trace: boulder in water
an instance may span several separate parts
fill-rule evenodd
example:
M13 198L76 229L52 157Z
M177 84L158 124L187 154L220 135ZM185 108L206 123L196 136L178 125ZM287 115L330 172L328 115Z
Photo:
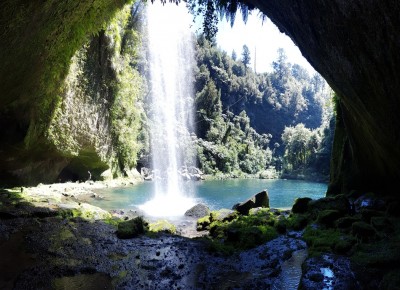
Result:
M188 210L186 211L184 215L187 216L198 218L200 218L206 216L210 214L210 211L207 205L200 203L198 204L197 204Z
M233 206L233 209L237 211L241 214L244 215L248 215L250 209L260 207L269 207L269 196L267 190L263 190L263 191L258 193L249 199L241 203L237 204Z

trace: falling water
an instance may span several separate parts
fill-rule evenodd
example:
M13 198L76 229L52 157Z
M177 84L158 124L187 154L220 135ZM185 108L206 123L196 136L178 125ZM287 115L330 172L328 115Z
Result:
M151 216L180 216L195 203L191 198L182 192L182 179L179 172L183 166L194 164L188 156L190 140L189 132L193 129L192 105L193 101L192 78L192 72L194 60L194 53L192 37L190 30L191 18L185 6L168 3L162 5L159 1L155 1L153 5L149 3L147 10L147 16L148 54L150 70L151 95L150 110L150 126L152 161L155 178L155 195L154 199L143 205L142 209Z

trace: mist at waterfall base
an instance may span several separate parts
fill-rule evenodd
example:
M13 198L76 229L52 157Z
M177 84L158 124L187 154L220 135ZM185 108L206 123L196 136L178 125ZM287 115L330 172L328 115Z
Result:
M178 5L169 3L163 4L157 1L152 4L147 5L147 51L150 75L150 109L149 113L152 167L154 174L154 197L139 208L150 216L178 216L183 215L186 209L192 207L195 203L189 191L184 191L182 183L183 181L179 172L185 166L194 166L194 154L190 154L191 150L191 138L190 133L194 131L193 123L193 89L194 45L190 28L192 19L184 4Z

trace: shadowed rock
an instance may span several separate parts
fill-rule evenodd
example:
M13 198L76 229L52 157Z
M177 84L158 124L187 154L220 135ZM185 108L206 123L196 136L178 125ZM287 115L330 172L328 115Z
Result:
M240 214L244 215L248 215L250 209L260 207L269 207L269 196L267 190L263 190L262 192L258 193L249 199L241 203L237 204L233 206L233 209L238 211Z

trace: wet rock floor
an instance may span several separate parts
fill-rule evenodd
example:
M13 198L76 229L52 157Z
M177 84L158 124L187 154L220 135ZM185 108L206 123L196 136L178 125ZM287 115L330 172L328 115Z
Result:
M307 255L306 243L302 240L300 232L290 232L256 248L229 256L223 256L210 252L206 240L199 238L190 238L177 235L158 234L151 237L145 235L130 239L118 239L116 233L116 227L101 220L65 217L59 212L60 208L46 198L40 202L41 206L18 199L13 199L9 193L1 192L0 197L0 289L182 289L297 289L301 275L303 284L311 287L305 289L338 289L341 281L349 278L348 260L341 261L337 272L333 265L338 265L336 257L330 257L320 261L310 258L305 259ZM195 224L185 220L183 225L177 232L184 235L192 236ZM307 273L302 273L301 269L306 265ZM325 277L324 272L330 274Z
M280 264L291 256L292 251L305 248L305 243L297 238L283 236L257 248L228 257L218 256L208 252L205 242L176 236L162 235L152 238L145 236L132 239L118 239L115 234L115 228L100 221L91 222L81 219L63 219L59 217L33 218L21 218L1 219L0 234L0 268L1 272L0 289L231 289L235 288L250 289L270 289L280 278Z

